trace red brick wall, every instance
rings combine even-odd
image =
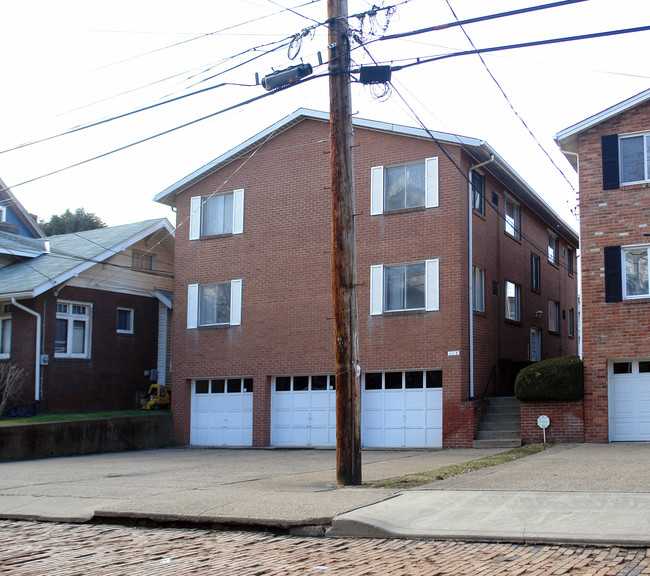
[[[92,323],[91,359],[67,359],[54,357],[54,342],[57,298],[51,291],[33,300],[20,302],[41,314],[43,326],[43,353],[49,355],[49,364],[42,367],[42,397],[40,408],[42,412],[68,412],[92,410],[135,409],[136,392],[147,392],[149,381],[144,372],[156,367],[158,301],[153,298],[72,287],[65,287],[60,290],[58,299],[93,304]],[[25,371],[22,397],[19,403],[31,407],[35,394],[35,332],[36,318],[14,307],[12,318],[11,360]],[[134,334],[116,334],[116,310],[118,306],[134,309]]]
[[[178,444],[190,443],[190,383],[192,378],[229,377],[254,377],[254,446],[268,445],[270,436],[270,388],[272,375],[332,373],[334,344],[331,296],[329,158],[328,123],[304,121],[261,146],[250,161],[236,161],[176,197],[177,216],[173,364],[174,441]],[[355,180],[360,359],[362,371],[442,369],[443,373],[443,437],[445,446],[470,446],[474,435],[474,408],[461,403],[469,398],[468,246],[467,182],[434,142],[360,129],[355,130]],[[440,264],[440,311],[373,316],[369,314],[370,267],[419,261],[438,257]],[[500,347],[495,345],[494,335],[503,313],[496,303],[504,296],[502,284],[498,297],[491,297],[491,280],[502,282],[503,274],[494,264],[496,249],[486,248],[504,235],[497,216],[490,208],[483,221],[487,230],[477,227],[476,239],[486,233],[487,241],[475,240],[475,248],[490,273],[486,275],[486,314],[477,320],[477,382],[485,382],[501,351],[519,359],[526,359],[529,319],[526,311],[520,326],[509,327]],[[373,166],[412,162],[434,156],[439,158],[440,207],[370,216],[370,174]],[[187,284],[234,280],[243,278],[242,326],[186,330]],[[245,188],[244,234],[190,241],[188,219],[191,197]],[[504,248],[502,258],[526,279],[529,249],[523,241],[516,252]],[[456,146],[446,147],[465,172],[473,161]],[[535,226],[532,215],[525,214],[525,226],[531,233]],[[562,347],[548,343],[549,355],[559,353]],[[504,344],[510,336],[519,342],[510,349]],[[491,185],[502,193],[503,187],[494,180]],[[524,294],[524,306],[535,307]],[[450,350],[460,351],[460,356],[447,356]],[[558,287],[565,281],[556,277]]]
[[[542,415],[548,416],[550,423],[546,431],[546,442],[562,443],[585,442],[584,411],[584,405],[583,400],[569,402],[521,402],[521,437],[524,444],[538,443],[543,442],[543,431],[537,424],[538,417]]]
[[[650,299],[605,303],[604,260],[604,247],[649,243],[648,217],[650,208],[650,188],[649,184],[626,185],[617,190],[603,190],[602,173],[601,136],[650,130],[650,103],[646,102],[626,112],[608,120],[579,135],[581,240],[583,349],[585,372],[585,412],[586,442],[607,442],[609,438],[608,421],[607,359],[643,357],[650,357]]]

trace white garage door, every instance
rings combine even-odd
[[[192,383],[190,444],[200,446],[252,446],[253,380],[248,378],[196,380]]]
[[[299,447],[309,446],[328,447],[336,445],[336,398],[334,377],[326,375],[316,376],[280,376],[272,378],[271,417],[271,445]]]
[[[364,375],[362,386],[362,443],[364,447],[442,447],[442,371],[409,371],[400,372],[368,373]]]
[[[609,419],[610,441],[650,441],[650,360],[629,360],[613,361],[609,363]]]

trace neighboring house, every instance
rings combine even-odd
[[[585,379],[584,416],[586,442],[650,441],[650,289],[648,281],[648,258],[650,247],[650,106],[650,89],[557,133],[556,141],[579,173],[580,200],[582,305],[582,350]]]
[[[108,409],[128,409],[136,407],[136,398],[147,391],[150,381],[168,382],[169,366],[168,359],[174,244],[172,226],[165,218],[55,236],[44,239],[31,239],[0,231],[0,249],[4,258],[12,260],[0,269],[0,361],[13,363],[24,370],[22,394],[15,406],[41,412],[65,412]]]
[[[362,387],[362,442],[364,446],[472,446],[482,397],[500,392],[493,374],[498,359],[526,360],[576,353],[575,324],[576,294],[575,259],[578,237],[487,144],[479,140],[435,132],[434,136],[446,152],[422,129],[356,119],[354,137],[359,334]],[[174,442],[181,445],[335,446],[335,378],[330,245],[331,215],[328,114],[300,109],[157,195],[156,200],[177,209],[173,375]],[[483,164],[470,174],[476,191],[468,189],[469,170]],[[469,223],[474,239],[470,258]]]
[[[9,189],[0,178],[0,231],[12,233],[25,237],[32,238],[43,238],[45,235],[36,222],[35,218],[28,213]],[[0,251],[0,267],[2,264],[2,251]]]

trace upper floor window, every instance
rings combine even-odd
[[[569,308],[568,313],[568,336],[571,338],[575,337],[575,312],[573,308]]]
[[[12,321],[11,316],[0,316],[0,359],[10,359],[11,341],[11,331]]]
[[[134,310],[129,308],[117,308],[117,316],[116,320],[117,332],[119,333],[134,334]]]
[[[70,358],[90,358],[90,325],[92,309],[90,304],[71,302],[64,302],[58,301],[57,306],[55,332],[54,353],[55,357]]]
[[[548,323],[549,321],[548,327],[550,332],[559,332],[560,324],[560,311],[559,302],[552,300],[548,300]]]
[[[605,302],[618,302],[623,299],[650,298],[650,288],[648,280],[648,259],[650,251],[650,245],[641,245],[628,247],[612,246],[604,248],[605,288]]]
[[[438,287],[439,283],[439,261],[435,259],[417,263],[389,266],[377,265],[371,267],[370,289],[371,315],[377,315],[387,312],[414,310],[424,310],[431,311],[439,309]]]
[[[430,208],[438,206],[438,157],[415,163],[388,167],[381,166],[373,167],[371,171],[371,214],[375,215],[387,212],[420,207]]]
[[[650,248],[646,246],[639,247],[625,248],[623,251],[624,295],[627,298],[644,297],[650,297],[648,277],[648,255]]]
[[[485,310],[485,298],[484,279],[485,273],[484,269],[478,266],[473,266],[473,311],[484,312]]]
[[[619,138],[620,176],[620,182],[623,184],[628,183],[641,182],[650,180],[650,134],[625,137]]]
[[[156,271],[156,255],[154,254],[134,249],[132,252],[132,268],[136,270],[152,271]]]
[[[241,325],[242,279],[212,284],[192,284],[188,286],[187,328],[196,328],[200,326]]]
[[[540,266],[540,257],[534,254],[531,254],[531,289],[535,291],[541,291]]]
[[[206,197],[192,197],[190,205],[190,240],[210,236],[243,233],[244,197],[244,190],[240,189],[229,193],[217,194]]]
[[[574,276],[575,264],[575,250],[571,248],[567,248],[567,263],[568,273],[570,276]]]
[[[549,232],[548,235],[548,261],[556,265],[559,265],[559,242],[558,237],[553,234]]]
[[[6,222],[6,210],[7,210],[5,206],[0,206],[0,222]]]
[[[475,172],[471,172],[472,197],[473,199],[473,209],[481,214],[484,214],[484,177],[482,174]]]
[[[505,232],[517,239],[520,239],[520,206],[512,198],[505,196],[504,208]]]
[[[519,285],[509,281],[506,281],[505,286],[505,317],[510,320],[518,322],[521,320],[521,288]]]

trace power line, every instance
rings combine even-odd
[[[388,40],[406,37],[434,31],[436,31],[458,26],[486,21],[499,18],[528,13],[545,9],[583,2],[587,0],[562,0],[557,2],[493,14],[477,17],[460,21],[456,17],[456,22],[452,22],[416,30],[407,32],[383,36],[378,40]]]
[[[561,169],[542,145],[523,118],[517,111],[501,85],[491,71],[481,54],[477,54],[480,60],[491,79],[493,80],[513,112],[523,125],[533,139],[552,164],[561,175],[575,193],[575,188],[566,175]],[[463,26],[459,26],[474,50],[476,46]],[[454,17],[458,20],[458,18],[454,10],[451,5],[450,0],[445,0]]]

